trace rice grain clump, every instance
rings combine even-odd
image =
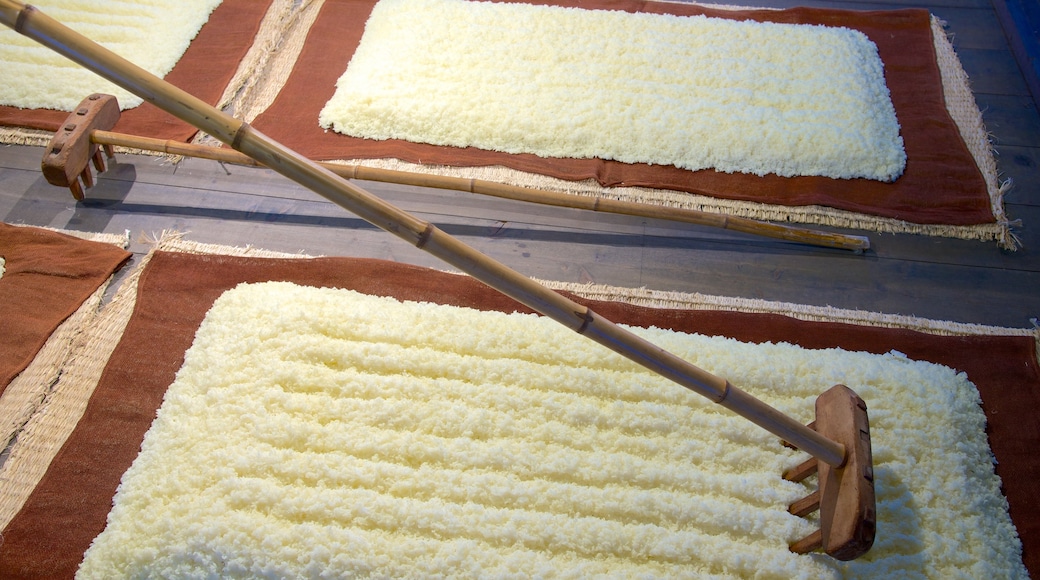
[[[79,578],[432,577],[568,577],[769,578],[1025,577],[1020,547],[993,469],[977,392],[961,373],[892,353],[882,356],[837,350],[810,351],[786,344],[759,345],[653,329],[637,331],[663,347],[735,382],[803,422],[811,419],[813,397],[838,381],[853,387],[871,405],[879,520],[878,542],[865,558],[849,563],[789,552],[787,543],[811,531],[812,523],[787,513],[786,504],[808,493],[807,486],[784,481],[780,472],[804,458],[761,429],[545,318],[407,302],[337,290],[269,283],[239,286],[218,299],[202,324],[134,463],[122,479],[105,531],[95,539],[79,571]]]
[[[103,2],[84,0],[40,0],[32,4],[48,15],[157,76],[163,77],[171,71],[215,8],[220,4],[220,0],[107,0]],[[4,80],[0,85],[0,105],[30,109],[41,108],[71,111],[90,93],[115,94],[122,110],[130,109],[142,104],[141,99],[30,39],[4,27],[0,27],[0,60],[4,68]]]
[[[380,0],[367,22],[363,38],[319,118],[321,126],[355,137],[390,139],[562,158],[599,158],[624,162],[672,165],[685,169],[788,176],[807,175],[892,181],[901,175],[907,161],[877,48],[862,32],[841,28],[555,7],[449,0]]]

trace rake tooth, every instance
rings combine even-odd
[[[801,554],[805,554],[816,551],[822,547],[822,530],[818,529],[809,535],[789,545],[790,550],[795,553]]]
[[[82,179],[84,186],[89,189],[94,185],[92,173],[91,172],[89,166],[84,168],[80,175]]]
[[[809,459],[798,465],[783,472],[782,477],[786,480],[795,482],[799,482],[807,478],[817,472],[818,466],[818,460],[815,458],[809,458]]]
[[[84,192],[82,187],[78,178],[74,178],[69,184],[69,188],[75,200],[84,200]]]
[[[807,496],[790,504],[788,511],[794,516],[803,517],[819,509],[821,497],[818,489]]]
[[[94,154],[92,158],[93,164],[98,173],[103,173],[106,169],[103,154],[102,156],[101,148],[99,148]]]

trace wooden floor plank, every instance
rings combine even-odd
[[[153,167],[148,157],[124,156],[98,179],[98,186],[88,191],[84,205],[94,207],[123,201],[127,209],[149,210],[155,213],[176,213],[177,206],[186,214],[220,210],[235,215],[273,221],[293,219],[316,221],[320,216],[333,217],[340,215],[343,211],[312,193],[266,170],[251,168],[234,168],[235,176],[219,175],[211,181],[206,178],[189,188],[177,182],[166,166]],[[368,182],[360,182],[366,189],[410,211],[422,213],[435,222],[443,220],[440,216],[474,217],[576,229],[625,231],[640,227],[645,222],[631,217],[543,206],[466,193]],[[50,199],[62,208],[72,201],[66,190],[46,185],[35,169],[20,169],[23,181],[33,182],[41,198]],[[699,236],[712,235],[726,239],[755,240],[755,236],[742,236],[725,231],[660,220],[660,227],[667,228],[671,236],[682,236],[684,231],[692,231]],[[193,160],[185,163],[192,164],[194,174],[223,173],[214,162]],[[263,175],[268,184],[260,191],[252,183],[261,179],[249,174]],[[893,245],[875,242],[875,249],[888,251]],[[909,240],[928,239],[908,235]],[[132,189],[134,199],[126,199]],[[914,248],[915,255],[921,248]]]
[[[1033,0],[992,0],[996,15],[1005,31],[1010,51],[1016,58],[1025,81],[1035,102],[1040,104],[1040,4]]]
[[[1007,45],[1003,35],[1004,31],[999,21],[996,17],[991,7],[979,8],[966,8],[942,6],[929,9],[933,14],[946,23],[946,31],[955,50],[959,51],[963,49],[1007,50]]]
[[[1011,179],[1013,185],[1005,196],[1006,203],[1019,205],[1040,206],[1040,148],[1034,147],[1022,147],[1006,145],[1001,145],[996,148],[998,155],[1001,177],[1005,179]]]
[[[1019,65],[1009,50],[978,49],[964,48],[956,52],[969,79],[972,91],[976,94],[988,94],[1032,96],[1023,78],[1017,74]]]
[[[1040,115],[1034,102],[1027,96],[1011,95],[977,94],[976,101],[982,114],[986,126],[993,136],[993,141],[998,149],[1003,146],[1015,146],[1040,148]]]
[[[1022,327],[1040,310],[1040,296],[1022,296],[1025,288],[1040,284],[1040,268],[1018,268],[1014,265],[1034,261],[998,252],[993,244],[936,239],[932,251],[896,259],[888,256],[900,237],[928,241],[918,236],[880,237],[877,251],[862,255],[744,237],[732,237],[695,226],[626,218],[623,227],[598,221],[598,216],[561,216],[559,212],[511,212],[505,221],[494,214],[464,215],[430,202],[423,219],[437,219],[441,228],[524,273],[539,278],[633,286],[872,310]],[[261,246],[280,251],[375,257],[444,268],[435,260],[324,201],[306,201],[186,188],[177,201],[169,201],[169,186],[135,182],[124,191],[121,180],[102,179],[84,203],[72,204],[66,192],[36,179],[30,187],[32,200],[18,200],[17,213],[32,222],[94,231],[133,232],[136,237],[154,235],[166,229],[188,232],[191,239],[210,243]],[[970,257],[973,265],[951,263],[950,256]],[[927,259],[927,254],[944,258],[936,263]]]

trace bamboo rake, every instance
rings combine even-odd
[[[844,446],[829,439],[742,391],[725,380],[695,366],[617,326],[581,305],[482,254],[434,226],[399,209],[267,137],[253,128],[155,76],[67,27],[33,7],[14,0],[0,0],[0,20],[17,32],[31,38],[216,138],[264,165],[308,188],[369,222],[397,236],[537,311],[621,354],[741,415],[822,461],[838,467],[846,460]]]
[[[850,250],[860,253],[870,248],[870,241],[866,236],[849,235],[795,227],[722,214],[679,208],[657,206],[598,197],[590,197],[509,185],[485,180],[471,179],[333,163],[318,164],[345,178],[454,190],[540,204],[696,224],[822,247]],[[240,152],[201,145],[124,134],[95,129],[90,138],[94,144],[124,147],[213,160],[249,166],[260,166],[258,162]]]
[[[0,22],[35,40],[130,91],[263,164],[336,203],[373,224],[392,233],[544,315],[744,417],[815,457],[786,477],[796,481],[819,467],[820,492],[791,508],[801,515],[813,509],[820,509],[821,530],[792,545],[793,550],[801,552],[822,548],[835,558],[852,559],[868,551],[873,542],[875,522],[873,476],[865,403],[846,387],[834,386],[816,400],[816,430],[809,428],[720,378],[695,366],[617,326],[588,309],[476,251],[430,224],[410,215],[256,131],[247,124],[225,114],[76,33],[36,9],[13,0],[0,0]]]

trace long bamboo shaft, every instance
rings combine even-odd
[[[14,0],[0,0],[0,21],[12,28],[130,91],[147,101],[206,132],[270,168],[321,195],[377,226],[430,253],[533,309],[739,414],[828,464],[839,466],[845,461],[846,449],[842,444],[829,439],[735,387],[728,382],[673,355],[596,315],[589,309],[543,286],[482,254],[426,222],[408,214],[256,131],[247,124],[230,116],[160,79],[68,28],[36,9]]]
[[[723,214],[629,202],[600,197],[590,197],[515,186],[490,181],[332,163],[318,163],[324,167],[346,178],[455,190],[526,202],[689,223],[719,228],[810,245],[861,252],[870,248],[870,240],[864,236],[842,234],[789,226]],[[244,165],[259,165],[256,161],[236,151],[202,145],[95,130],[91,137],[93,143],[202,158]]]

